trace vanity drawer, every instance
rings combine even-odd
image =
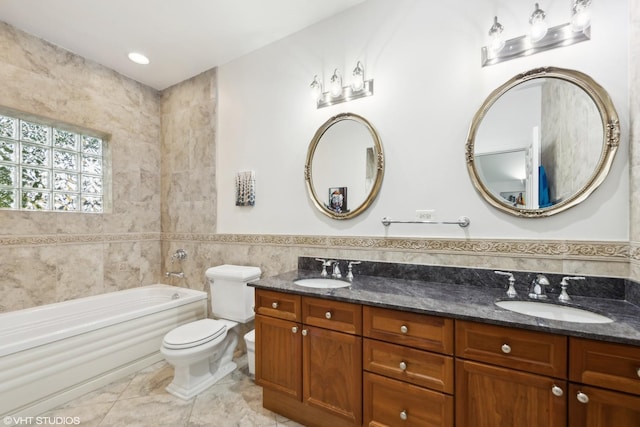
[[[256,289],[255,294],[255,312],[259,314],[291,321],[300,321],[301,317],[301,297],[297,295],[271,291],[262,289]]]
[[[603,342],[573,337],[570,340],[570,381],[578,382],[640,395],[640,347],[621,344]]]
[[[363,377],[364,419],[363,425],[380,427],[385,426],[428,427],[434,427],[438,426],[453,427],[454,405],[453,397],[448,395],[374,374],[365,372]]]
[[[465,321],[456,321],[456,356],[506,367],[565,379],[567,375],[567,337],[545,333],[477,323]]]
[[[445,318],[376,307],[363,306],[363,336],[407,346],[448,354],[453,354],[453,320]]]
[[[311,297],[302,297],[302,323],[309,325],[351,334],[362,335],[362,305]]]
[[[453,357],[369,339],[365,339],[363,343],[363,368],[369,371],[424,387],[452,394],[454,386],[453,382],[454,374],[454,368]]]

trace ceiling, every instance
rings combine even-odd
[[[276,41],[360,3],[366,0],[0,0],[0,20],[88,59],[92,60],[153,88],[161,90]],[[150,59],[150,65],[137,65],[126,57],[131,50],[142,53]]]

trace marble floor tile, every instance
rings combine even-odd
[[[51,419],[53,423],[41,425],[59,425],[54,417],[75,417],[81,422],[77,425],[84,427],[150,427],[160,426],[185,427],[305,427],[297,423],[263,408],[262,403],[262,388],[258,386],[250,379],[246,355],[235,360],[238,365],[237,369],[214,385],[197,396],[187,401],[177,398],[164,390],[173,378],[173,367],[165,362],[159,362],[134,374],[78,398],[42,415]]]

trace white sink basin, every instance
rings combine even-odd
[[[579,323],[609,323],[614,321],[605,316],[589,311],[573,307],[544,303],[528,301],[515,301],[507,300],[494,303],[502,308],[523,314],[548,319]]]
[[[340,280],[324,278],[310,278],[306,279],[299,279],[294,281],[294,283],[300,286],[315,288],[338,288],[347,287],[351,285],[351,283]]]

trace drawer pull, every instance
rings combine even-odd
[[[293,332],[291,333],[295,333],[293,334],[297,333],[298,329],[295,325],[294,327],[292,327],[291,331]]]
[[[325,318],[330,320],[332,317],[332,315],[330,311],[327,311],[325,314]]]
[[[401,333],[406,334],[408,331],[408,329],[406,325],[402,325],[400,328]]]
[[[400,412],[400,419],[403,420],[407,420],[408,416],[406,410],[404,410]]]
[[[580,392],[577,393],[577,400],[581,403],[585,404],[589,402],[589,397],[584,393],[580,391]]]
[[[640,369],[639,367],[636,371],[638,377],[640,377]]]
[[[552,390],[553,395],[559,397],[563,396],[563,389],[560,387],[556,385],[553,385]]]
[[[279,306],[278,302],[273,302],[271,305],[273,309],[277,309]]]
[[[303,336],[307,336],[308,332],[306,329],[303,329],[301,333],[302,333]]]
[[[506,354],[509,354],[511,351],[511,347],[507,344],[503,344],[501,348],[502,352]]]
[[[399,368],[403,371],[405,371],[407,369],[407,365],[403,360],[401,363],[400,361]]]

